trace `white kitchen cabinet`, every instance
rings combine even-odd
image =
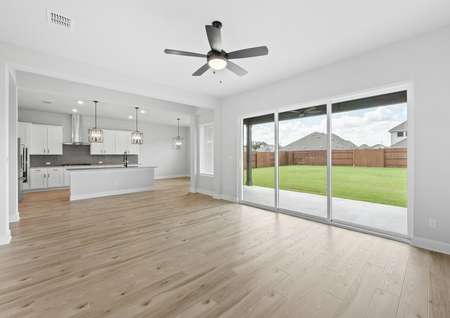
[[[46,168],[30,168],[30,189],[41,189],[61,187],[64,186],[64,169],[59,167],[50,167]]]
[[[117,131],[116,140],[116,153],[119,154],[124,154],[122,153],[126,152],[129,154],[138,154],[138,149],[139,151],[138,145],[132,144],[131,141],[131,132],[129,131]]]
[[[64,175],[63,170],[64,172],[64,169],[59,167],[55,167],[53,168],[47,168],[47,187],[49,188],[60,187],[64,186],[64,180],[63,182]]]
[[[129,136],[129,133],[125,131],[117,131],[115,132],[116,136],[116,142],[115,153],[118,154],[123,154],[124,152],[128,152],[128,146],[129,142],[128,141],[127,136]]]
[[[46,168],[34,168],[30,169],[30,189],[39,189],[46,188]]]
[[[21,144],[28,148],[30,147],[31,143],[32,129],[32,125],[31,123],[23,122],[18,122],[17,127],[17,132],[18,138],[22,139],[21,140]]]
[[[57,154],[62,155],[63,153],[63,127],[61,126],[48,126],[47,129],[47,140],[48,150],[49,154]]]
[[[110,130],[104,130],[104,143],[103,141],[104,146],[105,154],[115,154],[116,152],[116,131]]]
[[[31,129],[31,140],[30,155],[63,155],[63,127],[59,126],[44,125],[36,124],[32,124]]]
[[[139,154],[139,146],[131,143],[131,131],[123,131],[107,130],[103,130],[104,138],[103,143],[92,143],[90,150],[91,155],[123,154],[125,151],[129,154]]]
[[[33,155],[43,155],[47,154],[47,126],[43,125],[32,124],[31,130],[32,132],[31,137],[31,141],[30,154]]]
[[[91,143],[90,147],[90,151],[91,155],[98,155],[115,154],[116,136],[116,135],[115,131],[109,130],[105,130],[104,128],[103,133],[103,142],[101,143]]]
[[[66,169],[64,169],[63,177],[63,181],[65,187],[70,186],[70,172]]]

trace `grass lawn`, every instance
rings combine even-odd
[[[333,168],[333,196],[343,198],[406,207],[407,205],[407,168],[378,168],[337,166]],[[315,166],[297,165],[295,166],[281,166],[279,174],[280,182],[280,189],[308,193],[326,195],[326,166]],[[253,176],[254,186],[274,188],[274,168],[268,168],[259,168],[253,169]],[[244,174],[244,185],[245,183],[245,172]]]

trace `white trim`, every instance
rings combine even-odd
[[[70,201],[72,201],[88,199],[100,197],[111,196],[115,195],[128,194],[130,193],[141,192],[151,191],[155,188],[152,186],[149,187],[137,188],[132,189],[118,190],[117,190],[102,192],[86,194],[76,195],[71,195],[70,197]]]
[[[11,215],[10,216],[10,223],[14,223],[19,221],[20,220],[20,216],[19,211],[16,211],[16,213],[14,213]]]
[[[239,203],[239,199],[235,197],[227,195],[221,195],[221,199],[227,201],[235,203]]]
[[[332,166],[330,166],[331,160],[331,105],[338,102],[374,96],[401,91],[406,91],[407,93],[408,138],[408,160],[407,164],[408,174],[408,204],[407,211],[408,233],[406,238],[402,235],[398,235],[397,239],[402,240],[408,240],[413,237],[414,201],[414,155],[415,151],[414,146],[414,86],[412,82],[397,82],[375,88],[363,90],[360,91],[317,100],[308,103],[292,104],[288,106],[274,107],[270,110],[259,111],[252,113],[243,114],[238,118],[241,138],[237,143],[237,153],[241,156],[237,166],[237,193],[239,193],[239,202],[248,204],[243,197],[242,173],[243,161],[242,133],[243,121],[246,118],[269,114],[278,114],[283,111],[308,107],[312,105],[327,105],[327,129],[329,146],[327,150],[327,177],[328,183],[327,188],[328,192],[327,199],[327,214],[329,223],[335,223],[332,214],[332,205],[331,170]],[[368,233],[377,233],[377,235],[390,237],[391,233],[378,229],[372,228],[365,229],[361,226],[357,225],[345,225],[354,230],[365,231]],[[279,204],[276,199],[275,205]],[[276,145],[279,140],[275,140]],[[278,212],[283,212],[278,208]],[[395,233],[392,238],[395,238]]]
[[[2,235],[0,235],[0,245],[5,245],[10,243],[11,239],[11,233],[9,229],[8,229],[7,233],[6,233]]]
[[[173,175],[157,176],[153,178],[156,180],[166,179],[181,178],[190,177],[190,175],[188,174],[181,174],[177,175]]]
[[[191,191],[191,192],[196,193],[198,193],[206,195],[213,197],[218,196],[215,192],[208,189],[203,189],[197,188],[195,192]]]
[[[411,242],[412,245],[416,247],[423,248],[429,250],[447,254],[450,255],[450,244],[448,243],[433,240],[419,237],[414,237]]]
[[[200,171],[199,176],[204,177],[214,178],[215,174],[214,176],[214,173],[209,173],[201,172]]]

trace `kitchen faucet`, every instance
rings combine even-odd
[[[123,164],[126,169],[128,166],[128,153],[125,151],[123,155]]]

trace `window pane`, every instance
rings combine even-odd
[[[275,132],[274,113],[266,115],[244,119],[243,124],[243,195],[243,200],[261,205],[275,207],[275,169],[274,165],[275,153]]]
[[[332,206],[333,219],[365,227],[406,235],[407,231],[407,139],[406,135],[407,123],[407,104],[403,102],[395,104],[386,98],[378,98],[378,103],[367,103],[371,98],[340,103],[340,108],[333,105],[332,122],[332,189],[333,193]]]
[[[326,105],[310,107],[279,113],[279,208],[291,211],[322,217],[327,217],[327,149],[328,145],[327,124]]]

